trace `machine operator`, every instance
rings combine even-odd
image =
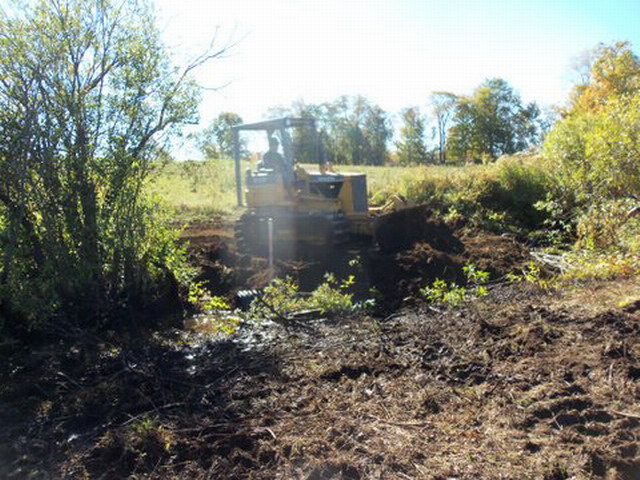
[[[287,166],[282,155],[278,152],[279,142],[277,138],[270,136],[269,139],[269,150],[263,155],[262,162],[262,167],[272,169],[283,176],[284,184],[287,193],[288,198],[294,198],[294,192],[295,174],[291,168],[287,168]]]

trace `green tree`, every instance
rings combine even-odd
[[[538,118],[541,112],[534,102],[523,107],[520,97],[507,82],[501,79],[489,79],[476,89],[471,97],[460,97],[453,120],[454,124],[449,131],[447,148],[454,158],[467,159],[484,158],[495,159],[501,155],[514,153],[538,144],[540,140]]]
[[[456,95],[448,92],[433,92],[430,97],[430,102],[432,113],[435,118],[437,126],[436,130],[438,138],[438,160],[440,164],[446,163],[446,144],[448,127],[458,104],[458,99]]]
[[[388,115],[382,108],[377,105],[368,105],[363,124],[363,135],[366,143],[364,164],[381,166],[385,164],[388,158],[388,149],[387,145],[393,133]]]
[[[199,147],[205,158],[213,159],[226,158],[232,158],[233,154],[233,144],[231,127],[238,125],[243,123],[243,119],[237,114],[232,112],[223,112],[213,119],[208,127],[197,135],[196,139]],[[240,138],[241,143],[240,148],[242,157],[248,155],[246,139]]]
[[[382,165],[386,162],[388,155],[387,143],[392,136],[392,132],[388,115],[378,106],[370,103],[364,96],[343,96],[322,106],[322,124],[327,134],[328,151],[332,162],[337,164],[372,165]]]
[[[459,97],[454,116],[454,125],[447,131],[446,158],[450,159],[468,161],[472,159],[477,149],[478,139],[476,123],[477,114],[473,99],[469,97]]]
[[[180,72],[171,66],[147,5],[135,0],[113,3],[108,0],[33,0],[18,14],[2,13],[0,19],[0,222],[0,248],[2,255],[0,298],[3,310],[13,318],[26,318],[32,326],[61,312],[65,318],[89,321],[144,307],[177,282],[188,281],[189,275],[172,231],[158,222],[157,208],[144,197],[143,186],[160,148],[167,143],[180,124],[195,121],[200,91],[189,76],[192,69],[221,52],[208,52]]]
[[[568,111],[564,113],[575,113],[594,112],[606,107],[607,103],[623,97],[635,96],[640,90],[640,58],[633,51],[630,42],[618,42],[611,45],[600,44],[587,54],[581,66],[581,81],[573,88]]]
[[[396,144],[399,162],[404,165],[423,164],[428,161],[428,156],[424,142],[424,122],[421,117],[419,109],[414,107],[405,109],[402,113],[403,125],[400,130],[400,139]]]

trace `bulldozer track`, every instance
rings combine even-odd
[[[239,253],[257,256],[268,256],[268,221],[270,217],[273,222],[273,232],[274,252],[276,256],[289,258],[298,256],[302,253],[313,256],[313,250],[324,251],[333,247],[347,243],[350,238],[350,225],[348,219],[341,213],[319,214],[305,214],[287,213],[278,215],[250,212],[242,215],[235,224],[234,231],[237,248]]]

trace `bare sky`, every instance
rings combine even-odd
[[[571,65],[576,56],[600,42],[630,40],[637,49],[640,42],[640,0],[441,0],[286,0],[271,2],[260,0],[155,0],[160,27],[169,46],[184,59],[203,50],[216,32],[219,46],[230,40],[238,41],[226,57],[212,62],[198,72],[198,80],[206,87],[228,86],[216,92],[206,92],[201,111],[202,126],[222,111],[236,111],[247,121],[260,120],[270,106],[287,105],[299,97],[311,102],[323,102],[344,94],[362,94],[392,114],[407,106],[426,107],[429,92],[440,90],[467,95],[486,78],[503,77],[527,100],[546,105],[563,103],[571,85]]]

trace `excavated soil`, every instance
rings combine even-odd
[[[98,338],[78,335],[48,346],[3,346],[4,361],[0,366],[0,478],[369,479],[523,479],[640,479],[640,301],[619,309],[621,291],[640,299],[640,287],[633,281],[589,285],[575,291],[545,293],[522,285],[493,287],[489,297],[452,312],[430,308],[404,310],[386,318],[359,317],[309,322],[301,327],[264,323],[226,339],[202,339],[174,329],[127,338],[116,334]]]
[[[268,271],[267,259],[237,253],[233,237],[233,226],[227,223],[193,225],[183,233],[183,238],[189,242],[189,251],[193,262],[201,268],[200,279],[216,294],[231,295],[239,289],[264,287],[272,277],[292,276],[298,280],[303,291],[310,291],[321,282],[326,272],[334,272],[339,279],[354,273],[357,280],[356,293],[366,297],[373,286],[382,294],[388,307],[394,308],[400,305],[404,298],[417,296],[421,288],[439,278],[464,284],[463,266],[469,262],[490,273],[493,281],[511,272],[519,272],[529,259],[528,249],[511,236],[499,235],[462,226],[451,226],[432,216],[432,212],[425,206],[418,206],[383,216],[377,220],[376,246],[372,241],[361,240],[340,248],[319,252],[315,257],[296,260],[276,259],[273,272]],[[355,269],[350,266],[350,261],[358,259],[359,268]]]

